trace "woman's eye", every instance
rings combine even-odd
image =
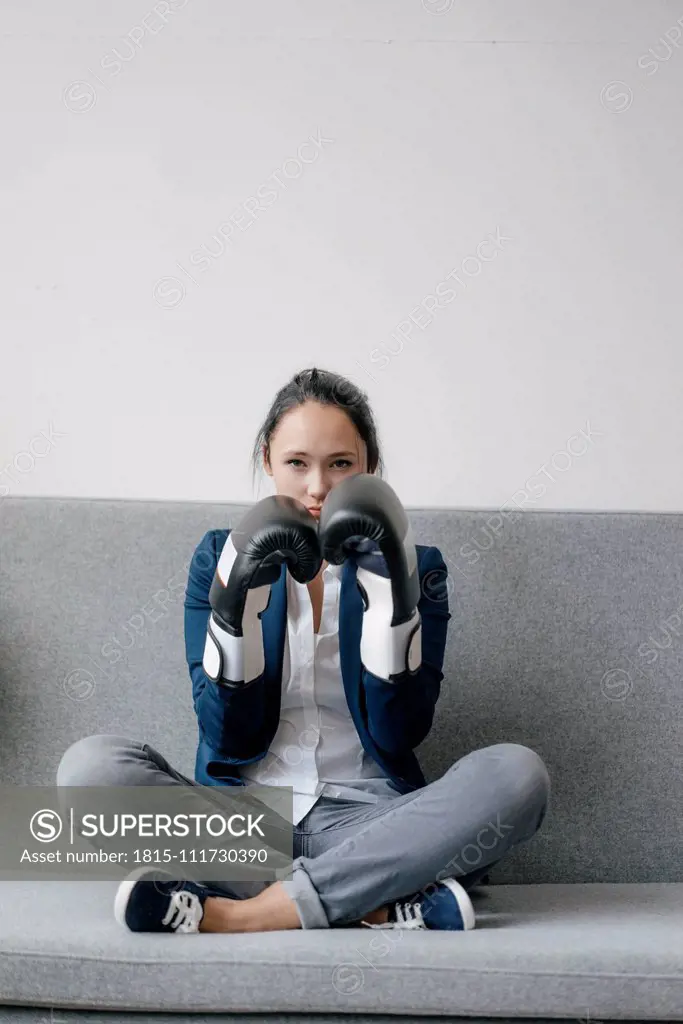
[[[344,459],[338,459],[333,463],[333,467],[334,466],[341,469],[345,469],[351,466],[350,460]]]
[[[287,460],[287,464],[292,465],[294,465],[296,469],[297,468],[304,465],[303,461],[295,458]]]

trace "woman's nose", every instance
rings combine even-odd
[[[309,481],[308,492],[310,497],[321,504],[324,500],[329,489],[322,478],[314,478]]]

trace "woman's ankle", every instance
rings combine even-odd
[[[275,881],[255,897],[242,902],[249,905],[247,909],[248,919],[256,925],[253,930],[261,931],[272,930],[297,929],[302,927],[295,902],[288,895],[281,882]]]
[[[199,932],[222,933],[230,931],[229,923],[232,919],[231,906],[235,901],[227,897],[226,898],[211,896],[204,901],[203,914],[199,927]]]
[[[235,933],[256,932],[275,930],[288,930],[301,928],[301,922],[294,901],[287,895],[280,882],[275,882],[256,896],[248,899],[241,900],[219,897],[207,897],[204,906],[204,914],[199,926],[199,932]],[[389,906],[384,906],[364,914],[358,923],[379,924],[388,922]]]
[[[224,933],[255,932],[275,930],[287,930],[301,928],[301,922],[295,904],[287,894],[280,883],[275,882],[255,897],[242,900],[219,897],[207,897],[204,904],[204,914],[199,926],[200,932],[217,932]]]
[[[388,906],[381,907],[362,916],[361,922],[365,921],[370,924],[380,924],[388,922],[389,910]]]

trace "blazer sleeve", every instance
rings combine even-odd
[[[419,565],[420,585],[420,598],[418,606],[422,622],[422,665],[415,674],[405,673],[391,681],[384,680],[362,669],[369,732],[378,747],[390,754],[400,754],[419,746],[430,731],[443,677],[442,671],[447,637],[447,626],[450,618],[447,587],[448,571],[439,548],[429,547],[424,553]]]
[[[207,676],[202,665],[209,617],[211,610],[208,596],[220,554],[217,535],[223,531],[212,530],[206,533],[196,548],[191,561],[184,601],[184,625],[186,656],[192,684],[193,707],[197,716],[200,734],[206,738],[210,747],[224,760],[237,763],[253,758],[262,748],[265,701],[265,673],[243,689],[232,691],[220,686]]]

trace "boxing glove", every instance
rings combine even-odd
[[[422,661],[421,640],[421,619],[418,607],[420,588],[416,551],[410,524],[397,495],[387,483],[374,475],[358,474],[344,480],[328,494],[322,507],[319,522],[319,535],[323,558],[333,564],[340,564],[351,556],[357,565],[357,581],[364,603],[360,658],[365,668],[374,675],[386,680],[419,669]]]
[[[210,609],[202,667],[210,680],[227,689],[240,689],[258,678],[264,671],[264,652],[260,615],[268,606],[271,586],[280,576],[282,563],[286,564],[294,579],[305,584],[317,575],[321,565],[321,558],[316,521],[301,502],[279,495],[266,498],[255,505],[229,534],[221,553],[209,594]]]

